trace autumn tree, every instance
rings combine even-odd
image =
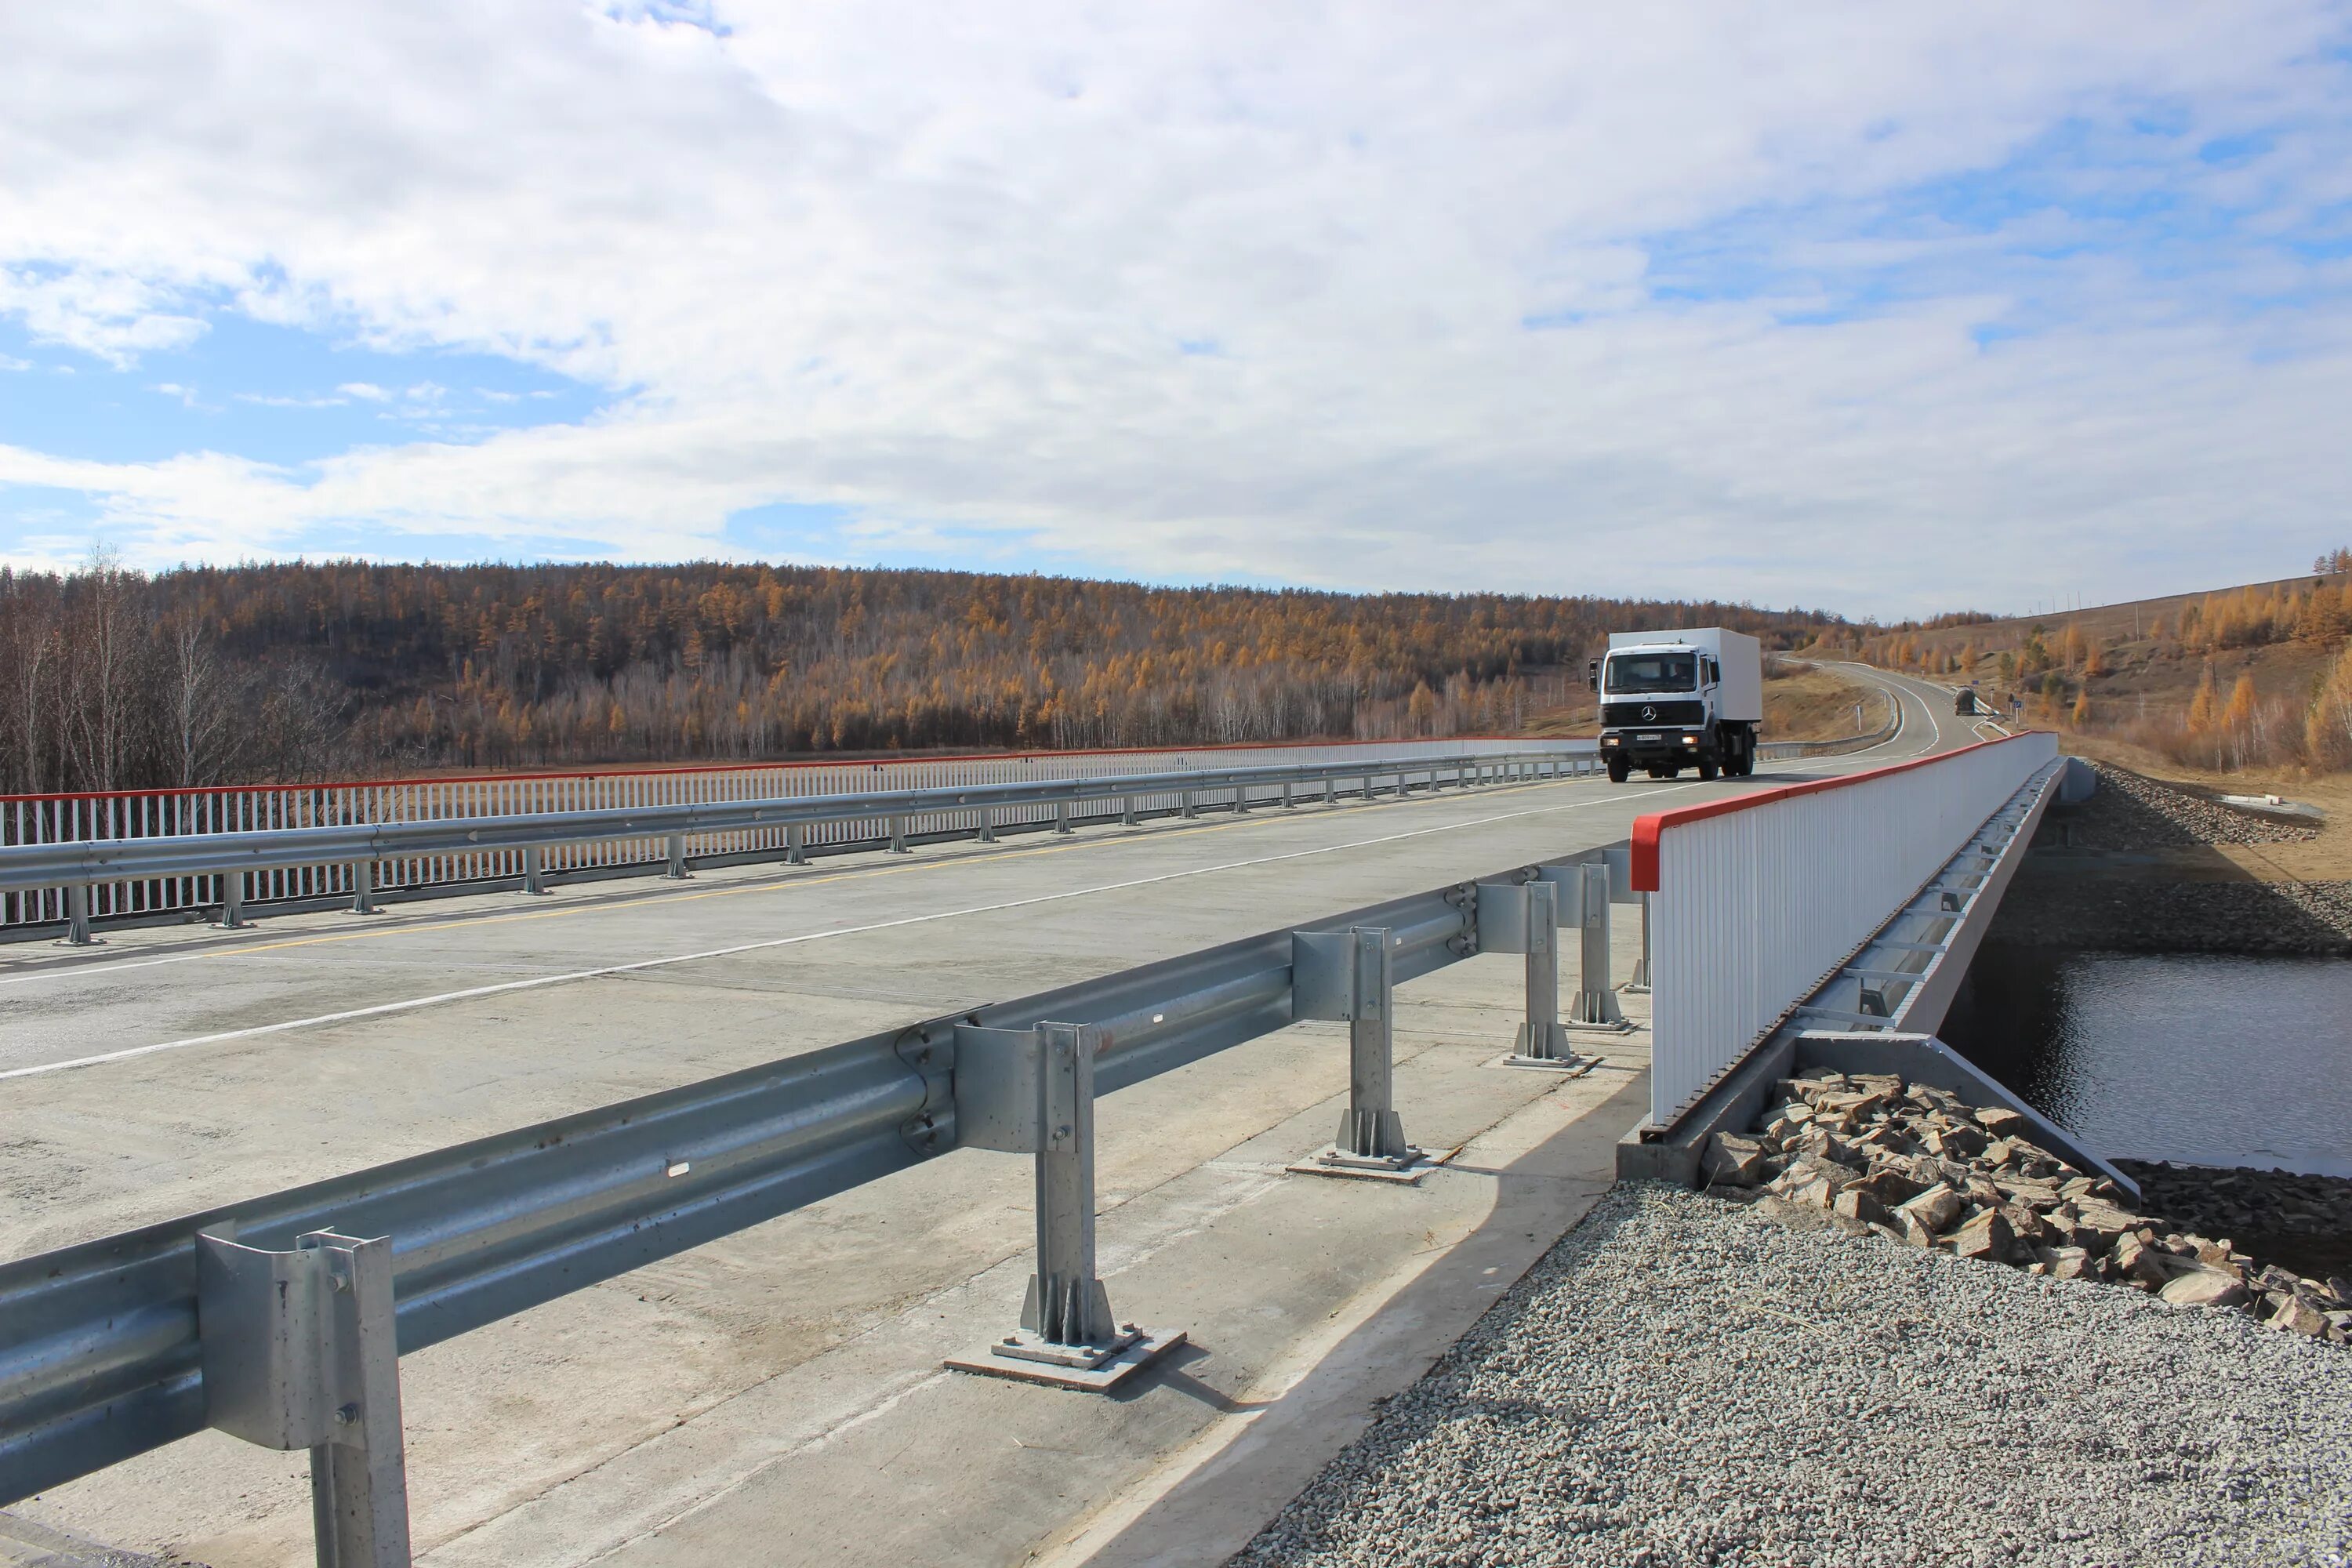
[[[2200,734],[2212,729],[2217,717],[2219,700],[2214,669],[2209,661],[2203,668],[2200,683],[2191,700],[2186,718],[2190,732]]]
[[[2303,738],[2307,758],[2317,766],[2337,769],[2352,768],[2352,647],[2345,648],[2315,690],[2306,714]]]

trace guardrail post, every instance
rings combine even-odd
[[[977,841],[983,844],[994,844],[998,842],[995,811],[992,807],[982,807],[980,814],[980,825],[977,836]]]
[[[353,899],[350,911],[357,914],[371,915],[382,912],[374,899],[374,863],[371,859],[351,862]]]
[[[1054,832],[1058,835],[1067,835],[1074,832],[1071,817],[1070,802],[1064,800],[1055,803]]]
[[[1512,1053],[1505,1058],[1506,1065],[1582,1075],[1598,1064],[1597,1058],[1580,1056],[1571,1048],[1559,1014],[1559,887],[1553,880],[1542,878],[1525,883],[1478,884],[1476,907],[1479,952],[1525,953],[1526,1019],[1518,1027]]]
[[[906,854],[910,852],[907,843],[906,817],[902,815],[890,816],[887,820],[888,835],[887,851],[894,854]]]
[[[1350,1094],[1333,1144],[1288,1169],[1299,1173],[1415,1181],[1453,1152],[1433,1155],[1406,1142],[1393,1100],[1393,1068],[1391,931],[1360,926],[1345,932],[1293,932],[1293,1016],[1297,1019],[1334,1019],[1349,1023]]]
[[[59,945],[79,946],[100,944],[91,934],[91,886],[87,883],[69,884],[65,889],[68,929]]]
[[[1181,816],[1185,819],[1195,819],[1198,816],[1194,791],[1186,790],[1181,793]]]
[[[1235,799],[1233,813],[1237,816],[1247,814],[1250,808],[1248,799],[1248,788],[1246,784],[1237,782],[1234,786]]]
[[[1281,805],[1284,810],[1295,809],[1293,782],[1286,777],[1281,787]]]
[[[245,916],[245,901],[247,873],[240,871],[221,873],[220,885],[223,899],[221,917],[216,924],[219,929],[229,930],[249,929],[252,924]]]
[[[310,1450],[316,1560],[322,1568],[408,1568],[411,1560],[390,1243],[320,1231],[301,1235],[289,1253],[240,1246],[231,1232],[200,1232],[196,1249],[197,1310],[206,1424],[264,1447]]]
[[[677,880],[687,879],[689,875],[687,858],[686,835],[682,833],[671,833],[667,838],[667,866],[664,873],[665,879]],[[788,829],[788,845],[791,841],[790,836],[795,829]],[[788,848],[788,860],[792,854]]]
[[[1133,795],[1123,796],[1121,802],[1121,826],[1129,827],[1139,826],[1136,799]]]
[[[1630,1032],[1633,1026],[1624,1017],[1611,985],[1610,871],[1606,863],[1586,862],[1576,867],[1576,923],[1581,927],[1579,992],[1566,1027],[1577,1030],[1613,1033]]]
[[[1338,784],[1337,775],[1327,775],[1324,784],[1324,804],[1328,806],[1336,806],[1338,800]]]
[[[1034,1153],[1037,1260],[1027,1288],[1018,1332],[1006,1334],[974,1354],[948,1358],[952,1368],[1087,1391],[1106,1391],[1185,1340],[1184,1332],[1149,1332],[1114,1317],[1097,1269],[1095,1180],[1095,1060],[1103,1041],[1097,1026],[1047,1022],[1022,1031],[961,1026],[956,1032],[955,1090],[959,1144]]]
[[[541,896],[549,893],[545,884],[544,852],[541,846],[533,845],[525,847],[524,855],[523,892],[530,896]]]
[[[1647,994],[1652,993],[1651,970],[1651,895],[1645,891],[1638,894],[1641,914],[1642,940],[1640,955],[1631,979],[1621,988],[1628,994]]]

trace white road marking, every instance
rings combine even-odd
[[[137,1047],[56,1062],[0,1070],[0,1080],[43,1075],[123,1060],[170,1050],[242,1040],[478,998],[826,940],[1035,906],[1235,869],[1283,862],[1411,839],[1497,822],[1620,803],[1627,797],[1612,795],[1480,817],[1343,843],[1192,868],[986,905],[814,931],[707,950],[455,990],[436,994]],[[1643,790],[1638,799],[1698,787],[1695,783]],[[176,961],[166,959],[121,968],[142,967]]]

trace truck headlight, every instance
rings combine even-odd
[[[1682,737],[1683,743],[1686,745],[1695,746],[1698,743],[1698,738],[1692,734],[1686,734]]]

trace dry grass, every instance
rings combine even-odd
[[[1821,667],[1780,661],[1786,674],[1765,681],[1763,738],[1768,741],[1806,741],[1831,740],[1877,730],[1889,721],[1888,700],[1879,691]],[[1857,704],[1861,710],[1860,722],[1856,719]]]

